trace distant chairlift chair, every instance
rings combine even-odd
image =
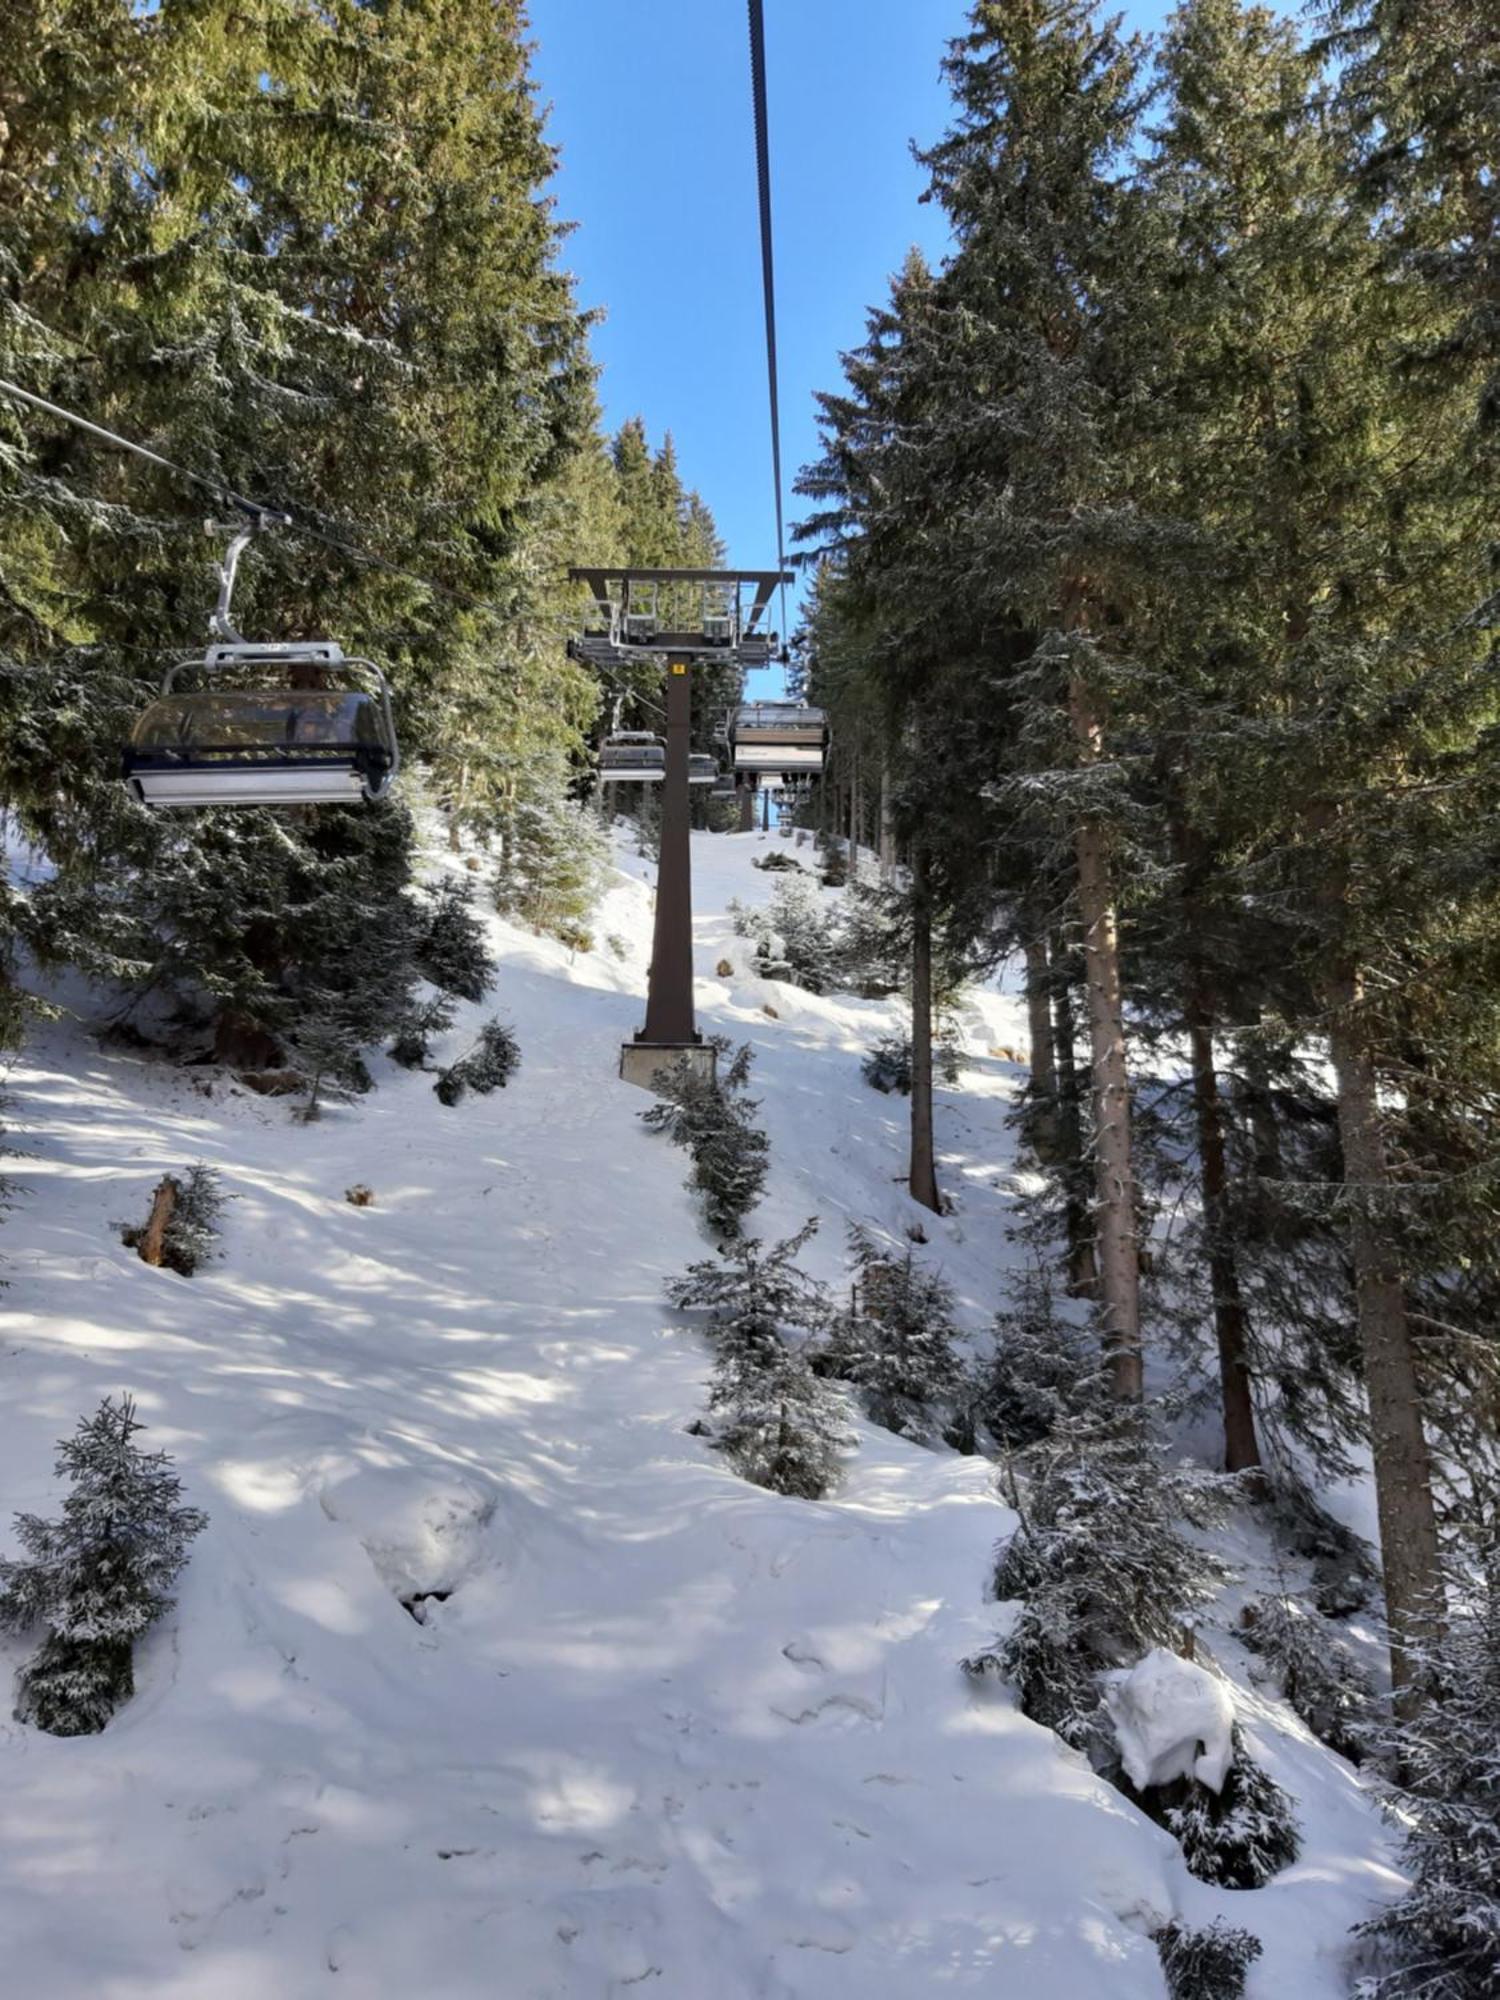
[[[826,712],[819,708],[795,703],[758,703],[741,706],[730,716],[728,733],[735,772],[813,777],[823,771],[830,741]]]
[[[600,749],[600,783],[661,783],[665,778],[666,748],[664,740],[648,732],[622,732],[608,736]]]

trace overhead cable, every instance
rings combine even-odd
[[[763,8],[762,0],[748,0],[752,94],[755,130],[771,444],[778,570],[785,569],[774,270]],[[785,621],[785,589],[782,585],[783,625]]]
[[[136,441],[109,430],[2,377],[0,392],[58,419],[111,446],[137,456],[240,511],[258,525],[280,525],[343,556],[410,582],[443,599],[505,619],[510,616],[492,601],[472,597],[394,563],[299,519],[294,511],[282,505],[249,499],[215,478],[179,465]]]

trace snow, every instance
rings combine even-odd
[[[63,1741],[0,1721],[0,1915],[8,1991],[55,2000],[495,2000],[597,2000],[638,1990],[664,2000],[909,2000],[923,1994],[1045,1992],[1055,2000],[1161,2000],[1152,1931],[1172,1916],[1249,1924],[1267,1940],[1251,1999],[1336,2000],[1348,1926],[1395,1887],[1385,1835],[1357,1779],[1262,1692],[1239,1702],[1257,1756],[1300,1801],[1304,1858],[1264,1891],[1236,1896],[1192,1881],[1173,1843],[994,1686],[971,1687],[956,1663],[989,1643],[1005,1611],[984,1599],[995,1542],[1013,1526],[986,1462],[923,1449],[863,1423],[837,1494],[808,1504],[749,1487],[688,1426],[701,1414],[708,1357],[695,1326],[663,1305],[664,1281],[707,1253],[677,1149],[641,1128],[643,1094],[616,1080],[618,1044],[638,1027],[650,932],[649,867],[624,846],[587,955],[494,921],[501,980],[484,1008],[460,1010],[443,1062],[494,1008],[516,1024],[523,1066],[506,1090],[444,1109],[426,1078],[376,1059],[377,1091],[304,1127],[281,1104],[107,1044],[76,988],[13,1070],[24,1199],[4,1229],[0,1547],[14,1548],[10,1509],[54,1510],[53,1446],[104,1393],[127,1390],[209,1520],[180,1583],[177,1608],[137,1648],[137,1694],[100,1736]],[[1005,1119],[1021,1080],[1022,1004],[1000,985],[971,997],[963,1078],[939,1097],[940,1172],[956,1212],[934,1219],[905,1195],[905,1105],[859,1082],[860,1051],[898,1021],[892,1004],[810,995],[753,976],[725,904],[765,902],[775,878],[749,867],[775,836],[694,837],[701,1025],[752,1042],[773,1173],[753,1227],[778,1238],[820,1214],[808,1268],[844,1285],[843,1222],[857,1217],[899,1246],[918,1223],[976,1333],[994,1311],[1019,1170]],[[230,1202],[222,1261],[190,1280],[143,1266],[118,1240],[162,1173],[201,1158],[221,1171]],[[26,1656],[15,1637],[0,1639],[0,1680]]]
[[[1124,1770],[1138,1791],[1191,1776],[1218,1794],[1233,1760],[1234,1703],[1224,1682],[1195,1663],[1156,1647],[1132,1667],[1109,1676],[1105,1696]]]

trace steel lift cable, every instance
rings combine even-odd
[[[310,525],[282,506],[251,500],[213,478],[177,464],[137,442],[109,430],[6,379],[0,377],[0,392],[66,423],[107,444],[148,461],[241,512],[256,525],[282,526],[339,554],[417,585],[434,595],[473,610],[487,612],[503,620],[509,615],[491,601],[479,599],[441,584]]]
[[[781,466],[774,268],[763,8],[762,0],[748,0],[751,76],[756,148],[760,231],[776,537],[777,569],[785,570],[783,495]],[[784,582],[780,587],[784,644],[786,636],[786,595]]]

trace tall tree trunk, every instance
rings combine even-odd
[[[1443,1622],[1441,1564],[1429,1451],[1422,1421],[1421,1397],[1398,1255],[1371,1207],[1372,1198],[1388,1193],[1391,1185],[1373,1056],[1361,1017],[1362,983],[1356,968],[1346,964],[1330,980],[1330,1053],[1336,1077],[1345,1184],[1353,1194],[1350,1243],[1368,1407],[1394,1688],[1399,1709],[1408,1715],[1421,1704],[1420,1651],[1441,1633]]]
[[[1223,1111],[1213,1049],[1212,1010],[1204,980],[1190,973],[1184,1012],[1188,1034],[1199,1161],[1200,1185],[1220,1375],[1226,1470],[1233,1473],[1258,1469],[1262,1463],[1251,1396],[1246,1316],[1228,1215],[1228,1174]]]
[[[916,846],[911,857],[913,924],[912,963],[912,1035],[909,1190],[914,1199],[935,1212],[942,1212],[935,1170],[932,1081],[932,980],[931,913],[927,897],[926,866],[922,848]]]
[[[1068,1248],[1068,1295],[1091,1300],[1097,1296],[1098,1278],[1094,1233],[1088,1191],[1090,1175],[1086,1158],[1081,1088],[1076,1061],[1076,1026],[1071,987],[1065,972],[1066,948],[1060,934],[1052,942],[1054,1051],[1057,1080],[1057,1109],[1056,1130],[1059,1172],[1064,1192],[1064,1217]]]
[[[1114,1395],[1121,1401],[1139,1400],[1143,1387],[1139,1310],[1139,1274],[1130,1119],[1130,1103],[1117,924],[1107,828],[1101,821],[1083,820],[1074,831],[1092,1062],[1096,1234],[1103,1335]],[[1102,728],[1090,693],[1076,675],[1069,684],[1069,716],[1081,764],[1097,762],[1102,752]]]
[[[1057,1074],[1054,1049],[1051,998],[1051,973],[1045,934],[1030,935],[1025,944],[1025,981],[1029,1036],[1028,1102],[1024,1130],[1037,1156],[1045,1164],[1055,1164],[1058,1156],[1057,1119]]]
[[[880,873],[883,880],[888,880],[893,871],[895,863],[894,837],[890,807],[890,776],[888,763],[883,760],[881,768],[879,802],[879,857]]]

